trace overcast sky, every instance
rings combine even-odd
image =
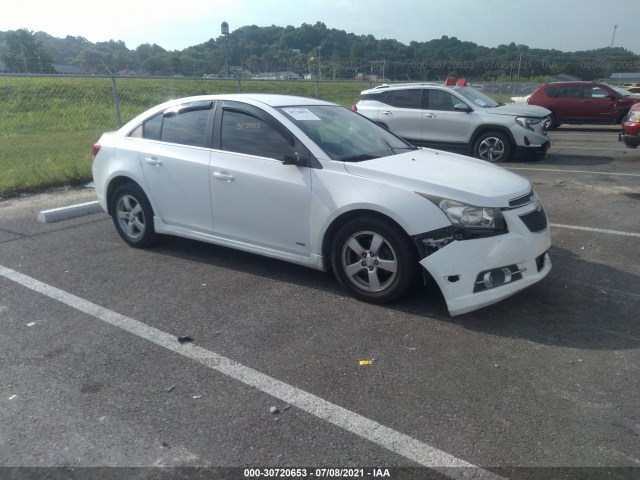
[[[424,42],[445,35],[489,47],[513,42],[536,48],[553,48],[564,51],[575,51],[606,47],[611,44],[614,25],[618,25],[614,44],[640,54],[640,0],[417,0],[186,0],[169,2],[161,0],[111,0],[103,2],[81,2],[75,0],[6,0],[0,12],[0,31],[24,28],[34,31],[44,31],[56,37],[81,36],[91,41],[123,40],[131,50],[144,43],[157,44],[168,50],[179,50],[220,36],[220,22],[228,21],[231,31],[244,25],[277,26],[313,24],[321,20],[327,27],[357,34],[371,34],[379,39],[388,38],[407,44],[412,41]]]

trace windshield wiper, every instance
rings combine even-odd
[[[365,154],[362,154],[349,157],[342,159],[342,161],[347,162],[354,162],[368,160],[379,158],[379,156],[373,155],[369,153]]]
[[[381,137],[380,139],[385,146],[389,151],[389,153],[393,154],[397,151],[402,150],[417,150],[417,147],[413,146],[399,147],[394,147],[389,144],[385,139]]]
[[[391,147],[394,152],[400,150],[407,150],[414,151],[419,149],[418,147],[414,146],[407,146],[405,147]]]
[[[392,154],[394,153],[392,148],[390,145],[384,138],[380,137],[380,139],[385,146],[391,155]]]

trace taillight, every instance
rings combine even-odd
[[[357,112],[358,110],[357,106],[355,105],[354,104],[351,108],[352,111]]]
[[[95,158],[100,150],[101,146],[99,143],[95,143],[92,147],[92,156],[95,160]]]

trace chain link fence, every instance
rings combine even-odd
[[[114,130],[148,108],[170,99],[193,95],[243,92],[289,94],[324,99],[349,107],[357,102],[361,91],[378,84],[367,81],[267,80],[112,77],[86,76],[79,77],[59,76],[0,76],[0,198],[7,198],[16,194],[91,181],[91,147],[103,132]],[[510,96],[527,95],[536,85],[509,83],[480,83],[472,85],[507,103]]]
[[[343,82],[230,80],[166,78],[24,76],[0,76],[0,196],[5,198],[16,193],[88,181],[91,177],[91,147],[104,131],[114,130],[148,108],[173,98],[195,95],[245,92],[286,94],[320,98],[349,106],[356,102],[360,91],[369,87],[369,83]]]

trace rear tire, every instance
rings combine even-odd
[[[156,239],[156,235],[153,223],[153,210],[145,194],[139,186],[133,183],[128,183],[117,188],[111,199],[111,206],[110,210],[115,227],[119,234],[130,246],[138,248],[143,248],[151,245]]]

